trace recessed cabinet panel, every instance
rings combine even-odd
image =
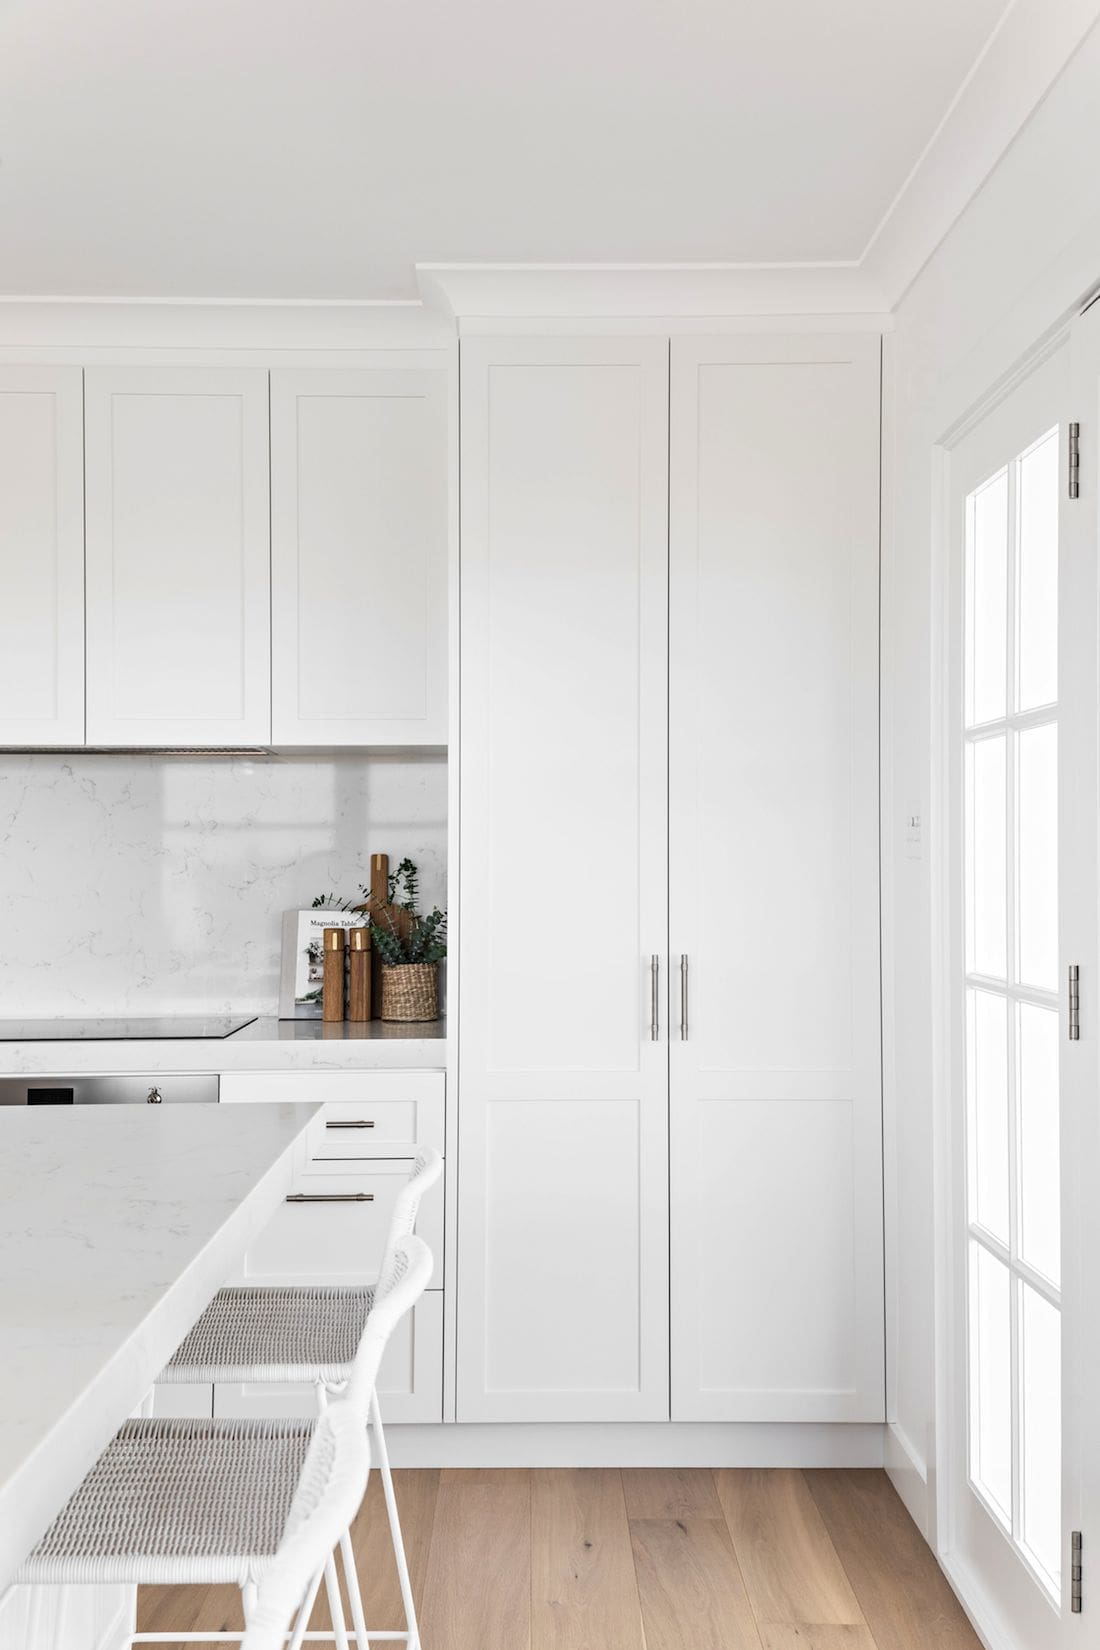
[[[2,366],[0,374],[0,745],[50,746],[82,744],[84,736],[84,594],[82,376],[79,368]]]
[[[446,744],[448,479],[446,367],[397,370],[274,371],[272,377],[273,725],[276,744]]]
[[[461,1203],[459,1213],[458,1417],[462,1420],[602,1420],[667,1418],[667,1048],[651,1038],[652,1003],[666,988],[649,961],[666,950],[667,342],[649,339],[493,340],[462,345],[462,662]]]
[[[670,941],[675,965],[685,956],[685,1028],[677,1015],[671,1049],[673,1417],[704,1420],[881,1420],[883,1377],[878,839],[878,538],[880,342],[876,336],[677,338],[672,345],[670,537]],[[755,1246],[737,1225],[746,1208],[759,1211]],[[728,1221],[732,1223],[721,1259],[708,1250]],[[843,1350],[817,1313],[846,1328]],[[782,1251],[790,1260],[771,1277],[772,1258]]]
[[[86,459],[88,742],[136,746],[270,744],[269,549],[267,374],[261,371],[156,368],[90,369],[86,376]]]
[[[845,1405],[860,1420],[861,1349],[857,1305],[855,1150],[851,1101],[792,1101],[710,1100],[698,1104],[694,1145],[699,1200],[698,1258],[704,1307],[695,1329],[700,1401],[735,1407],[741,1420],[837,1420]]]
[[[494,363],[487,372],[479,422],[466,421],[464,443],[484,441],[484,465],[469,464],[464,519],[464,689],[471,707],[462,757],[473,777],[465,789],[467,865],[483,892],[467,922],[486,944],[484,987],[474,982],[476,1029],[486,1070],[572,1073],[604,1071],[612,1083],[640,1070],[647,998],[639,968],[659,909],[650,819],[642,813],[644,787],[662,779],[664,548],[659,453],[663,416],[640,364],[614,363],[595,357],[566,365]],[[511,966],[512,924],[522,910],[537,918],[541,943],[524,948],[522,968]],[[483,535],[472,525],[483,514]]]
[[[525,1394],[554,1393],[563,1407],[576,1402],[578,1419],[588,1419],[592,1392],[622,1396],[635,1404],[643,1392],[641,1279],[647,1275],[648,1220],[660,1212],[643,1207],[642,1141],[637,1101],[540,1100],[490,1103],[486,1139],[488,1167],[485,1288],[487,1305],[486,1388],[517,1418],[533,1418]]]

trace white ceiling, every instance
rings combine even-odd
[[[0,0],[0,294],[314,299],[414,297],[416,261],[811,263],[859,261],[998,23],[1004,0],[403,0]]]

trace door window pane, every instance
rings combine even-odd
[[[1011,1529],[1012,1475],[1010,1283],[1008,1269],[986,1249],[971,1239],[969,1310],[970,1382],[970,1476]]]
[[[1058,700],[1058,529],[1059,441],[1057,429],[1019,461],[1018,607],[1018,708],[1023,711]]]
[[[968,725],[994,720],[1006,714],[1008,491],[1008,471],[1003,469],[968,500],[966,561],[967,573],[966,721]]]
[[[971,990],[967,994],[968,1043],[967,1054],[971,1218],[1006,1244],[1009,1240],[1009,1182],[1008,1024],[1006,999],[985,991]]]
[[[1021,1503],[1022,1541],[1057,1587],[1060,1578],[1061,1532],[1061,1409],[1060,1312],[1025,1283],[1020,1282],[1021,1357]]]
[[[1053,991],[1058,989],[1058,913],[1057,820],[1058,793],[1057,726],[1049,724],[1020,732],[1017,736],[1018,845],[1017,850],[1018,955],[1019,977],[1024,984]]]
[[[1059,1020],[1057,1010],[1024,1004],[1018,1005],[1017,1055],[1018,1075],[1020,1218],[1019,1250],[1022,1258],[1057,1285],[1060,1280],[1059,1052]]]
[[[967,746],[967,970],[1003,980],[1006,976],[1006,745],[1003,735],[978,741]]]

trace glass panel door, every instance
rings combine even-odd
[[[970,1484],[1053,1600],[1060,1597],[1060,1266],[1057,865],[1057,629],[1059,429],[1054,426],[973,488],[965,497],[964,754],[967,1216],[968,1466]]]
[[[1071,1639],[1068,1579],[1069,1527],[1077,1527],[1079,1465],[1074,1450],[1079,1418],[1066,1410],[1067,1299],[1077,1322],[1078,1285],[1064,1295],[1063,1257],[1080,1249],[1079,1216],[1065,1186],[1066,1067],[1064,1002],[1065,888],[1082,854],[1061,816],[1066,777],[1080,766],[1080,725],[1064,718],[1065,518],[1068,351],[1063,348],[1020,384],[951,451],[952,608],[948,702],[951,750],[949,983],[952,1066],[950,1125],[956,1193],[950,1225],[950,1405],[944,1421],[947,1489],[941,1508],[940,1547],[1003,1612],[1025,1650],[1056,1650]]]

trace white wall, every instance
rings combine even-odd
[[[0,755],[0,1018],[129,1012],[277,1011],[281,913],[331,891],[349,898],[368,877],[371,852],[388,852],[393,866],[406,853],[419,865],[426,908],[445,899],[447,770],[439,755],[318,753],[253,759],[124,755]]]
[[[902,301],[888,349],[884,580],[884,914],[887,930],[884,960],[889,1221],[891,1232],[889,1411],[894,1427],[888,1457],[915,1517],[933,1534],[934,1496],[925,1496],[923,1476],[934,1464],[933,1163],[933,1001],[930,864],[938,848],[930,834],[932,794],[933,618],[930,598],[933,527],[933,449],[951,427],[1100,282],[1100,179],[1094,163],[1100,147],[1100,32],[1094,30]],[[916,811],[925,823],[919,851],[907,840],[907,817]]]

